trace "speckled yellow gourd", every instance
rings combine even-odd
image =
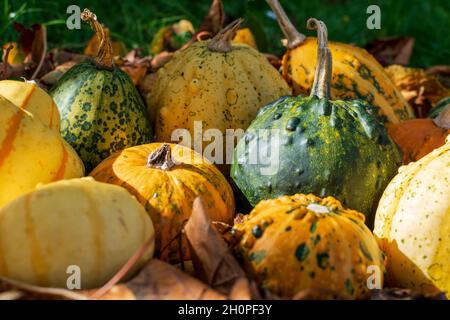
[[[399,173],[389,184],[380,201],[376,215],[374,233],[380,240],[381,245],[387,257],[387,279],[391,285],[410,288],[425,292],[434,291],[436,288],[445,292],[450,299],[450,137],[448,137],[445,145],[433,151],[418,161],[400,168]]]
[[[76,153],[62,138],[59,133],[51,129],[34,115],[14,105],[8,100],[0,96],[0,207],[16,197],[35,188],[38,183],[46,183],[62,179],[82,177],[84,173],[83,163]]]
[[[277,71],[271,65],[263,55],[249,46],[230,43],[240,21],[236,21],[224,29],[212,40],[197,42],[183,50],[176,52],[172,60],[159,70],[157,76],[156,87],[148,99],[149,112],[155,124],[155,137],[157,141],[172,142],[171,136],[174,129],[187,128],[194,140],[194,121],[201,121],[204,131],[210,128],[219,129],[224,135],[226,129],[246,129],[255,116],[260,107],[284,95],[290,94],[290,89]]]
[[[329,46],[333,61],[331,92],[334,99],[359,99],[367,101],[371,105],[377,107],[379,115],[384,122],[397,123],[415,117],[412,109],[402,95],[383,68],[365,49],[342,43],[330,42]],[[287,39],[287,50],[282,60],[282,75],[294,90],[294,94],[308,94],[313,86],[315,68],[317,61],[317,39],[312,37],[305,38],[303,34],[299,33],[289,20],[286,14],[277,0],[266,0],[271,7]]]
[[[40,120],[52,129],[59,133],[60,127],[60,117],[58,109],[54,101],[49,94],[48,94],[36,84],[31,81],[25,81],[25,82],[9,80],[2,80],[0,83],[0,94],[15,105],[27,111]]]
[[[240,44],[245,44],[252,47],[257,50],[257,44],[252,32],[249,28],[244,28],[237,30],[236,34],[233,39],[231,43]]]
[[[235,249],[243,258],[245,265],[261,287],[285,299],[289,299],[302,290],[307,289],[330,290],[341,297],[352,298],[362,298],[370,292],[367,284],[383,286],[384,263],[382,254],[373,235],[364,223],[364,216],[359,212],[343,208],[340,202],[331,197],[322,199],[313,195],[296,194],[292,196],[285,196],[270,200],[261,201],[244,220],[235,224],[231,232],[233,237],[239,241]],[[378,275],[378,283],[374,279]]]
[[[154,233],[152,222],[141,205],[124,189],[120,187],[95,181],[91,178],[81,178],[61,181],[43,186],[15,200],[0,210],[0,275],[31,284],[67,288],[67,279],[71,275],[67,273],[68,266],[78,266],[81,273],[81,289],[98,287],[104,284],[120,269],[142,244],[149,240]],[[151,257],[153,252],[153,243],[147,249],[140,264]]]
[[[190,257],[187,239],[183,238],[179,241],[172,241],[181,233],[185,223],[191,215],[193,202],[196,197],[201,196],[211,215],[211,220],[232,223],[235,205],[232,189],[223,175],[218,171],[216,167],[191,149],[179,145],[171,144],[152,143],[128,148],[107,158],[89,174],[97,180],[122,186],[135,196],[146,209],[152,220],[158,233],[156,239],[156,250],[160,259],[172,262],[180,262],[180,253],[187,261]]]

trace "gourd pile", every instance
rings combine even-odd
[[[120,273],[122,282],[131,279],[157,259],[173,265],[194,261],[193,275],[200,274],[206,270],[195,270],[200,253],[186,234],[196,202],[207,212],[206,227],[221,225],[221,246],[231,253],[260,292],[290,300],[304,290],[328,290],[343,298],[364,299],[370,294],[369,277],[374,275],[377,286],[407,288],[426,295],[440,292],[450,298],[450,96],[436,104],[427,118],[418,118],[391,76],[366,50],[346,44],[328,41],[328,31],[324,22],[311,17],[307,22],[307,29],[316,30],[317,37],[305,37],[296,30],[277,0],[267,0],[288,40],[279,71],[258,50],[250,29],[241,29],[242,20],[236,20],[207,39],[200,38],[187,21],[161,31],[152,43],[152,52],[158,53],[164,41],[160,38],[186,28],[190,34],[182,44],[170,42],[174,52],[152,77],[154,82],[150,93],[143,98],[128,74],[115,65],[114,52],[108,29],[87,9],[81,14],[98,36],[98,53],[94,58],[74,65],[46,92],[35,81],[0,80],[0,279],[9,279],[34,286],[66,288],[69,266],[81,268],[81,289],[98,289]],[[211,139],[228,139],[230,129],[243,131],[242,137],[232,137],[234,151],[221,144],[215,151],[225,154],[221,163],[215,163],[205,154]],[[266,156],[275,149],[278,155],[275,172],[266,174],[267,162],[252,162],[252,157]],[[194,147],[188,148],[176,133],[180,128],[191,135]],[[197,122],[203,132],[216,129],[216,135],[205,139],[197,136]],[[274,149],[272,132],[278,137]]]

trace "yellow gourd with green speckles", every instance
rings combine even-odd
[[[158,78],[156,87],[148,99],[149,112],[155,124],[155,137],[158,142],[171,142],[173,130],[183,128],[188,130],[194,140],[194,121],[201,121],[204,131],[211,128],[220,130],[225,136],[225,129],[246,129],[255,116],[260,107],[284,95],[290,94],[290,89],[277,71],[271,65],[263,55],[247,45],[229,44],[240,23],[236,22],[223,29],[213,40],[197,42],[185,49],[177,52],[172,60],[158,71]]]
[[[232,191],[230,186],[222,174],[213,165],[191,149],[179,145],[169,144],[154,143],[126,149],[109,157],[97,166],[91,174],[96,180],[109,183],[120,185],[129,190],[146,209],[155,224],[157,232],[156,247],[161,259],[174,262],[179,261],[182,253],[187,260],[189,256],[186,239],[182,237],[182,247],[179,246],[180,240],[170,241],[179,236],[184,224],[191,215],[193,201],[197,196],[201,196],[204,203],[210,208],[211,220],[231,223],[233,218],[235,205]]]
[[[374,233],[380,240],[381,245],[387,257],[387,279],[390,284],[401,287],[407,287],[426,292],[438,289],[445,292],[450,299],[450,137],[448,137],[445,145],[433,151],[418,161],[400,168],[399,173],[389,184],[380,201],[376,216]]]
[[[74,284],[78,274],[82,289],[94,288],[104,285],[113,275],[117,273],[133,254],[145,243],[149,243],[142,259],[133,269],[130,274],[146,260],[152,257],[154,243],[151,238],[154,233],[152,222],[140,204],[123,188],[95,181],[91,178],[65,180],[41,186],[32,192],[22,196],[0,209],[0,275],[35,285],[67,288],[67,283]]]
[[[331,197],[322,199],[313,195],[296,194],[292,196],[284,196],[276,199],[261,201],[243,221],[235,224],[231,232],[234,238],[238,240],[236,251],[243,259],[246,266],[255,277],[260,286],[284,298],[291,298],[300,291],[308,288],[330,290],[340,296],[352,298],[363,298],[368,292],[367,282],[382,286],[384,266],[382,254],[373,235],[364,223],[364,216],[359,212],[343,208],[340,202]],[[369,279],[370,276],[378,277],[378,281]]]
[[[396,123],[415,117],[412,109],[379,63],[364,49],[342,43],[332,42],[329,45],[333,61],[331,92],[333,97],[337,99],[361,99],[376,107],[383,120],[392,123]],[[282,60],[282,75],[294,90],[294,94],[305,94],[310,92],[314,79],[314,72],[317,61],[317,39],[310,37],[306,38],[295,29],[277,0],[266,0],[272,8],[284,33],[288,39],[287,44],[288,49]]]

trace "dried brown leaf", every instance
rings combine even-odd
[[[172,59],[172,58],[174,54],[175,53],[163,51],[155,56],[152,60],[151,63],[151,67],[153,71],[156,71],[163,66]]]
[[[185,226],[184,231],[190,246],[192,260],[198,277],[215,289],[222,293],[226,294],[230,293],[236,282],[241,278],[247,278],[246,274],[232,254],[227,245],[218,232],[212,225],[206,208],[199,197],[194,200],[192,215]],[[251,286],[253,298],[259,297],[255,286],[252,281]]]
[[[150,56],[142,57],[138,54],[142,51],[139,49],[134,49],[129,52],[123,57],[117,57],[114,59],[115,65],[121,69],[129,75],[135,85],[138,85],[142,80],[150,69],[151,67],[151,62],[152,58]]]
[[[349,299],[345,297],[340,294],[339,293],[332,290],[324,289],[312,288],[308,288],[297,293],[292,299],[293,300],[347,300]]]
[[[391,38],[377,39],[371,42],[365,46],[366,50],[374,56],[381,64],[385,66],[393,64],[408,65],[411,57],[415,41],[414,38],[408,37],[393,37]]]
[[[53,86],[67,71],[75,65],[78,63],[74,61],[68,61],[63,64],[58,66],[53,70],[41,77],[40,81],[47,86]]]
[[[86,296],[69,290],[57,288],[53,288],[41,287],[27,284],[0,276],[0,300],[85,300]]]
[[[202,282],[192,277],[173,266],[160,260],[154,259],[149,261],[136,277],[126,283],[114,286],[109,292],[100,298],[102,300],[116,300],[120,299],[131,300],[218,300],[225,299],[225,297]],[[85,293],[89,295],[91,291]]]
[[[224,25],[225,21],[225,14],[223,5],[221,0],[213,0],[208,12],[208,13],[201,24],[197,33],[206,32],[210,33],[213,36],[217,34],[221,29]]]
[[[385,288],[378,290],[372,290],[371,293],[370,300],[430,300],[446,300],[444,292],[438,292],[426,294],[422,294],[409,289],[397,288]]]
[[[392,65],[384,69],[385,70],[404,97],[413,108],[417,117],[422,118],[426,117],[430,109],[442,99],[450,95],[450,90],[444,87],[438,79],[433,75],[428,74],[422,69],[404,67],[399,65]]]

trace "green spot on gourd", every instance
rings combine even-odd
[[[310,251],[306,243],[301,243],[297,248],[295,252],[295,257],[296,255],[297,260],[302,261],[304,261],[308,256]]]

